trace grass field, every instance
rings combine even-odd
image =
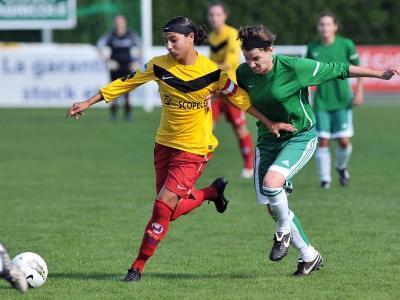
[[[30,291],[23,299],[120,299],[124,298],[159,299],[195,298],[213,299],[400,299],[400,275],[399,196],[400,142],[397,128],[400,111],[399,107],[365,107],[355,111],[356,133],[351,170],[353,176],[350,188],[340,188],[335,180],[332,188],[326,191],[318,188],[318,181],[313,161],[295,178],[295,193],[289,199],[291,207],[299,216],[312,242],[325,258],[325,268],[306,278],[291,278],[291,273],[295,270],[297,256],[292,248],[286,260],[275,264],[266,259],[271,245],[274,222],[266,215],[265,208],[256,203],[252,182],[240,179],[241,160],[233,133],[225,122],[220,123],[217,133],[220,139],[220,146],[199,182],[199,187],[208,184],[217,176],[226,176],[230,181],[227,192],[232,204],[224,215],[217,214],[213,205],[204,204],[201,208],[173,223],[167,236],[148,265],[139,284],[126,284],[120,281],[136,255],[155,198],[152,152],[155,131],[158,125],[159,111],[149,114],[137,111],[135,123],[109,123],[106,110],[95,110],[88,112],[85,119],[78,122],[64,119],[65,110],[0,110],[0,239],[6,242],[12,253],[31,251],[41,254],[47,262],[49,270],[48,280],[42,288]],[[4,282],[0,282],[0,299],[18,299],[22,297]],[[251,121],[251,128],[255,133],[255,126]]]

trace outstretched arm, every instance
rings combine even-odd
[[[293,132],[297,129],[292,125],[287,123],[281,122],[276,122],[272,121],[265,116],[250,104],[250,100],[248,98],[248,94],[243,90],[237,87],[235,93],[231,94],[231,98],[220,90],[215,91],[206,98],[210,104],[208,107],[211,108],[211,102],[217,99],[220,99],[224,102],[237,108],[245,112],[250,114],[263,123],[276,137],[280,138],[280,131],[284,131]],[[233,101],[238,100],[234,96],[239,97],[244,97],[246,105],[243,106],[243,100],[238,102],[240,106]]]
[[[74,103],[67,113],[66,117],[73,117],[78,120],[81,115],[82,117],[84,111],[94,104],[103,100],[108,103],[116,99],[121,95],[126,93],[147,82],[156,79],[153,72],[153,67],[151,61],[147,67],[145,71],[135,71],[120,78],[101,88],[99,92],[90,98],[84,101]]]
[[[377,78],[385,80],[390,80],[395,74],[400,75],[400,67],[390,68],[389,69],[385,71],[362,67],[350,65],[349,68],[349,77],[368,77]]]

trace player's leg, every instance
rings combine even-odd
[[[352,152],[352,145],[350,139],[354,134],[352,118],[352,109],[342,109],[334,112],[333,118],[333,133],[332,138],[337,139],[336,156],[336,169],[339,174],[339,180],[341,185],[345,186],[349,183],[350,175],[348,169],[348,163],[350,159]]]
[[[131,281],[140,281],[143,269],[147,261],[154,253],[159,242],[165,235],[168,229],[174,207],[173,204],[161,201],[158,196],[153,207],[152,215],[146,226],[142,242],[138,254],[136,258],[124,279],[124,281],[130,282]],[[171,148],[156,144],[154,150],[154,163],[156,178],[156,190],[157,196],[162,195],[163,186],[168,174],[168,170],[173,149]],[[168,190],[164,190],[164,201],[174,200],[174,195],[168,194]]]
[[[269,168],[264,179],[264,190],[268,198],[270,211],[277,222],[277,227],[273,245],[270,256],[270,260],[281,260],[287,253],[289,241],[291,240],[294,247],[299,251],[301,261],[296,272],[308,273],[312,270],[308,268],[311,263],[313,271],[321,266],[317,262],[322,263],[322,257],[320,261],[318,252],[310,245],[297,217],[290,210],[288,206],[287,197],[282,188],[284,183],[290,179],[298,172],[302,169],[312,156],[316,148],[317,139],[312,131],[298,135],[282,145],[282,149],[273,163]],[[304,271],[304,266],[306,266],[306,270]]]
[[[156,144],[155,151],[156,185],[157,185],[158,196],[154,206],[152,216],[146,227],[139,253],[131,268],[125,278],[125,281],[139,281],[145,265],[148,260],[154,253],[159,243],[165,236],[169,228],[170,222],[198,207],[206,200],[218,201],[222,198],[226,200],[225,209],[228,201],[224,198],[223,192],[227,182],[223,183],[222,191],[220,185],[216,184],[217,180],[210,186],[200,190],[194,190],[195,183],[202,172],[210,156],[200,156]],[[162,187],[160,187],[163,180]]]
[[[4,244],[0,242],[0,277],[6,280],[16,289],[22,292],[26,292],[28,289],[28,285],[24,274],[17,266],[12,263],[8,252]]]
[[[254,167],[254,158],[253,143],[251,135],[248,129],[245,115],[242,111],[228,104],[224,104],[224,110],[226,114],[227,119],[231,124],[234,129],[236,136],[238,140],[244,164],[240,177],[249,179],[253,177]]]
[[[218,99],[213,102],[212,103],[211,108],[212,106],[212,111],[213,125],[214,130],[219,119],[220,115],[222,111],[222,104],[223,104],[222,100]]]
[[[318,147],[316,151],[316,156],[317,168],[320,180],[320,186],[323,188],[329,188],[331,183],[331,156],[329,147],[329,143],[331,136],[331,113],[327,111],[317,111],[316,116],[317,124],[316,122],[317,131],[319,139]]]
[[[126,121],[132,121],[133,119],[132,111],[132,107],[130,103],[130,95],[131,94],[127,93],[124,95],[125,101],[124,106],[124,110],[125,114],[124,117]]]

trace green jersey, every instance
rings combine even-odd
[[[255,108],[272,121],[277,121],[289,123],[296,127],[297,131],[294,133],[282,133],[281,138],[287,138],[310,129],[315,125],[315,118],[308,99],[308,86],[317,85],[335,78],[348,78],[349,74],[349,65],[344,63],[322,63],[308,59],[277,55],[273,55],[273,69],[266,74],[260,74],[254,73],[246,63],[241,64],[236,71],[238,85],[247,91],[250,96],[251,103]],[[272,133],[260,122],[258,122],[258,136],[273,137]]]
[[[359,57],[355,46],[352,40],[340,36],[336,36],[334,41],[331,45],[326,45],[320,41],[316,41],[309,44],[308,47],[306,57],[312,59],[322,62],[338,62],[347,63],[355,65],[359,65]],[[334,79],[318,86],[314,99],[314,107],[316,111],[320,110],[325,111],[331,111],[350,108],[352,104],[352,94],[348,80],[342,80]]]

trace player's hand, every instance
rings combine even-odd
[[[361,105],[362,103],[363,105],[364,99],[362,95],[356,95],[354,99],[353,100],[353,106],[355,106],[356,107]]]
[[[77,121],[79,118],[84,116],[84,111],[90,106],[88,102],[89,101],[81,101],[83,102],[78,102],[74,103],[70,109],[68,111],[66,115],[66,118],[75,118]]]
[[[106,64],[108,69],[111,71],[115,71],[119,69],[120,68],[120,64],[115,60],[112,59],[108,60]]]
[[[397,74],[398,75],[400,75],[400,67],[396,67],[394,68],[390,68],[384,72],[383,73],[381,77],[382,79],[386,80],[390,80],[393,76]]]
[[[281,122],[273,122],[269,125],[269,129],[278,139],[280,136],[280,131],[294,132],[297,129],[292,125],[287,123]]]
[[[212,104],[213,102],[219,98],[220,98],[221,92],[221,90],[215,90],[215,91],[206,97],[207,103],[207,109],[211,110]]]

